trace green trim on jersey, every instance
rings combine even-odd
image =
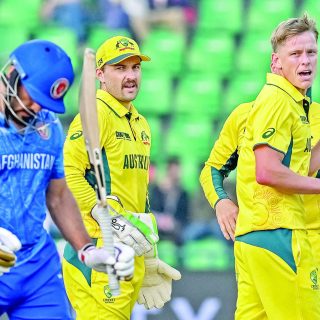
[[[228,176],[232,170],[233,171],[237,166],[238,158],[239,157],[238,153],[238,149],[237,148],[234,152],[226,162],[221,168],[219,171],[222,173],[224,177],[228,177]]]
[[[211,173],[212,181],[215,191],[218,196],[218,201],[216,201],[215,205],[217,204],[219,200],[226,199],[230,199],[228,195],[224,189],[223,182],[226,176],[227,178],[229,174],[229,173],[237,167],[238,155],[238,150],[236,150],[221,168],[220,170],[217,169],[213,167],[211,167]]]
[[[284,158],[283,157],[282,164],[289,168],[290,166],[292,154],[293,144],[293,138],[291,135],[291,140]]]
[[[222,171],[215,169],[217,168],[212,167],[211,169],[211,173],[213,185],[216,193],[217,194],[219,199],[216,203],[220,200],[223,199],[229,199],[229,198],[223,187],[224,175],[220,172]]]
[[[282,229],[269,230],[255,231],[236,237],[236,241],[243,242],[255,246],[263,248],[272,252],[284,260],[295,273],[297,272],[297,267],[294,260],[292,249],[292,230],[286,229]]]
[[[105,180],[106,192],[107,194],[111,194],[111,178],[110,169],[108,161],[106,154],[105,148],[102,149],[102,150],[103,168],[104,166]]]

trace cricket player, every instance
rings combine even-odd
[[[311,143],[311,136],[309,122],[309,103],[305,94],[307,88],[311,86],[316,69],[317,55],[317,32],[313,21],[305,16],[303,18],[291,19],[282,23],[275,31],[272,38],[273,49],[272,62],[276,69],[274,74],[267,74],[267,83],[260,93],[249,112],[245,133],[239,136],[240,153],[237,180],[237,192],[239,203],[239,217],[235,208],[230,220],[227,213],[224,223],[227,234],[232,234],[235,219],[237,219],[235,245],[236,269],[238,280],[238,295],[236,319],[319,319],[319,288],[317,282],[317,264],[310,253],[310,243],[305,230],[305,218],[308,213],[303,206],[303,197],[297,193],[319,193],[319,180],[307,177],[309,170]],[[202,179],[203,186],[209,182],[203,170]],[[227,199],[221,199],[216,205],[217,211],[220,202],[220,208]],[[315,169],[315,164],[311,164],[311,174]],[[313,223],[314,228],[319,221],[315,219]],[[317,155],[317,146],[313,149]],[[277,284],[276,292],[273,283]],[[227,196],[221,193],[221,198]]]
[[[134,251],[128,246],[119,244],[119,254],[116,260],[103,249],[95,248],[83,224],[79,210],[64,178],[63,157],[63,145],[64,137],[62,127],[55,113],[64,113],[65,109],[63,98],[74,80],[74,73],[70,59],[60,47],[51,42],[42,40],[32,40],[17,47],[10,55],[9,61],[0,71],[0,210],[0,315],[6,312],[10,319],[58,319],[63,320],[72,319],[70,307],[62,280],[60,259],[53,240],[43,226],[47,210],[65,238],[70,242],[81,260],[81,265],[105,272],[108,265],[114,267],[114,272],[119,276],[132,276],[134,265]]]
[[[227,240],[231,239],[234,241],[236,222],[239,208],[231,199],[225,190],[223,184],[225,178],[229,175],[232,170],[236,169],[241,146],[241,141],[245,131],[245,126],[248,115],[255,101],[252,102],[244,103],[236,107],[227,119],[204,167],[201,172],[200,181],[207,200],[215,211],[221,231]],[[308,237],[311,243],[312,251],[318,267],[320,270],[320,252],[319,248],[320,240],[320,228],[319,195],[304,195],[304,199],[306,227],[308,230]],[[312,148],[316,142],[320,140],[320,104],[316,102],[312,102],[310,106],[309,116],[312,135]]]
[[[317,42],[318,34],[314,21],[306,16],[295,18],[282,22],[274,31],[271,40],[273,50],[272,63],[276,69],[275,73],[267,74],[267,82],[256,99],[248,117],[239,159],[237,177],[237,193],[239,204],[239,213],[236,226],[235,257],[238,282],[238,294],[236,319],[258,319],[262,318],[277,319],[287,318],[294,319],[318,319],[320,312],[319,288],[317,284],[317,267],[312,254],[305,228],[305,212],[303,198],[300,194],[320,194],[320,180],[308,176],[319,168],[314,161],[318,155],[318,144],[314,148],[311,157],[311,134],[309,120],[309,100],[305,93],[312,84],[316,73],[317,61]],[[275,294],[273,283],[277,283],[277,289]]]
[[[139,91],[141,79],[141,62],[151,60],[148,56],[141,54],[137,43],[132,39],[122,36],[116,36],[105,41],[98,49],[96,55],[96,76],[100,83],[100,87],[96,93],[101,147],[103,155],[109,206],[113,215],[112,224],[115,241],[126,243],[135,249],[135,273],[131,282],[121,283],[121,295],[115,297],[109,292],[107,275],[83,268],[78,263],[74,263],[75,252],[70,246],[66,246],[63,263],[64,280],[68,296],[76,312],[78,320],[87,320],[100,318],[116,320],[130,320],[130,315],[137,300],[148,309],[155,307],[160,308],[170,299],[172,280],[178,280],[181,276],[179,272],[162,261],[157,257],[156,244],[158,240],[156,222],[148,207],[148,173],[150,160],[151,132],[146,119],[140,114],[132,103]],[[101,213],[95,205],[94,181],[83,138],[80,117],[78,114],[70,125],[64,149],[67,182],[79,205],[85,225],[94,242],[101,246],[101,230],[95,218]]]

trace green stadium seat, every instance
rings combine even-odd
[[[15,48],[23,43],[28,40],[30,35],[28,30],[22,26],[11,26],[9,29],[8,27],[1,24],[0,25],[0,41],[1,45],[0,56],[0,63],[1,67],[8,59],[9,55]]]
[[[168,130],[165,146],[165,152],[168,157],[174,156],[181,157],[191,157],[194,159],[201,161],[207,158],[212,146],[212,142],[216,133],[213,128],[213,123],[211,119],[202,115],[198,116],[174,116],[171,120]]]
[[[146,118],[149,124],[151,131],[152,140],[151,141],[151,161],[153,162],[157,162],[162,156],[162,121],[160,117],[152,116],[151,116],[146,117]]]
[[[270,36],[265,35],[265,33],[252,31],[245,34],[238,50],[236,66],[237,70],[241,72],[250,72],[254,69],[253,65],[259,66],[259,71],[265,73],[270,71],[271,54],[272,50],[270,40]]]
[[[247,20],[247,31],[260,31],[266,33],[270,37],[272,32],[282,20],[293,17],[295,14],[295,2],[291,0],[252,0],[249,9]]]
[[[217,32],[209,34],[207,33],[196,33],[192,42],[187,59],[187,66],[190,71],[199,72],[205,72],[209,73],[214,77],[228,77],[233,70],[235,57],[235,50],[234,37],[228,33],[224,32]]]
[[[256,73],[252,73],[252,74],[244,72],[245,73],[240,73],[233,78],[230,82],[226,92],[225,102],[226,108],[223,110],[228,114],[237,106],[241,103],[253,101],[257,96],[262,88],[265,82],[266,74]]]
[[[177,267],[179,264],[179,254],[178,249],[174,242],[173,242],[169,240],[161,240],[161,238],[157,245],[159,258],[168,264],[173,267]]]
[[[162,72],[149,72],[149,70],[145,72],[145,66],[151,62],[142,63],[142,68],[143,72],[142,77],[142,81],[140,91],[134,103],[142,114],[149,115],[165,115],[170,113],[172,107],[171,103],[172,97],[172,80],[169,74]]]
[[[241,32],[243,24],[243,13],[244,15],[243,1],[241,0],[216,1],[212,0],[203,0],[199,2],[198,27],[197,25],[198,30],[209,31],[226,31],[235,34]]]
[[[212,74],[197,72],[199,73],[190,73],[181,77],[180,82],[176,90],[175,112],[178,114],[185,115],[201,114],[206,115],[212,118],[219,116],[221,105],[220,101],[221,93],[221,82],[219,78],[215,78]]]
[[[184,154],[186,155],[181,155],[181,159],[180,157],[182,172],[181,181],[182,185],[187,192],[192,195],[198,190],[200,186],[199,181],[200,169],[199,171],[200,165],[204,165],[203,164],[208,157],[211,149],[206,149],[207,154],[206,158],[204,154],[200,157],[197,155],[194,156],[192,153]],[[215,139],[213,135],[211,140]]]
[[[320,103],[320,75],[317,75],[312,86],[312,100],[318,103]]]
[[[97,50],[100,45],[106,40],[111,37],[121,35],[129,37],[131,37],[131,36],[130,32],[126,29],[107,29],[107,27],[103,25],[99,24],[91,24],[90,27],[87,42],[87,47],[93,48],[93,49]]]
[[[234,265],[232,249],[223,240],[212,238],[204,238],[206,239],[188,241],[184,245],[182,249],[182,261],[184,269],[190,271],[224,271],[231,270]]]
[[[320,15],[320,2],[315,0],[305,0],[301,2],[303,3],[302,4],[299,10],[299,15],[301,15],[306,12],[309,13],[307,14],[317,20]]]
[[[42,0],[24,0],[19,2],[12,0],[2,0],[0,3],[0,23],[9,27],[14,27],[22,26],[28,30],[33,30],[41,26],[40,11],[42,4]]]
[[[145,54],[151,57],[151,62],[145,65],[145,69],[153,72],[158,71],[162,72],[165,70],[166,73],[172,77],[178,77],[184,66],[186,47],[186,38],[182,34],[173,32],[169,30],[165,29],[152,29],[147,37],[141,45],[141,51]]]
[[[64,122],[69,124],[77,113],[79,112],[79,107],[78,103],[79,97],[79,85],[80,83],[79,76],[76,76],[74,82],[69,90],[66,95],[64,99],[65,104],[66,108],[66,112],[64,114],[60,114],[58,115],[60,119]]]
[[[50,26],[45,26],[35,32],[35,38],[37,38],[51,41],[62,47],[66,51],[70,57],[75,71],[77,71],[80,67],[80,60],[78,52],[77,36],[71,29],[52,25]]]

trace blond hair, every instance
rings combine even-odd
[[[296,18],[291,18],[281,22],[273,32],[271,38],[271,43],[273,52],[277,52],[279,46],[281,46],[287,39],[291,37],[307,31],[313,32],[317,42],[318,38],[318,32],[315,20],[308,17],[306,13],[302,17]]]

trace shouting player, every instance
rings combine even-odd
[[[312,129],[320,122],[310,117],[308,99],[305,95],[307,88],[311,86],[316,69],[317,55],[317,38],[318,34],[313,21],[305,15],[303,18],[291,19],[280,24],[273,34],[272,74],[267,75],[268,82],[255,102],[240,105],[229,117],[202,173],[200,179],[209,202],[215,207],[221,229],[226,238],[235,238],[236,269],[238,280],[238,295],[236,319],[317,319],[319,315],[319,290],[317,282],[317,268],[319,264],[319,254],[315,255],[315,262],[310,251],[310,240],[318,238],[319,218],[310,205],[316,201],[305,197],[306,211],[303,205],[303,197],[296,193],[320,193],[319,180],[302,176],[308,174],[310,161],[311,139],[309,124],[311,118]],[[237,206],[230,201],[222,186],[223,177],[236,167],[239,152],[239,170],[237,178],[237,193],[239,201],[239,217]],[[318,104],[313,104],[311,114],[315,115]],[[310,173],[317,167],[312,163]],[[273,283],[277,283],[276,294]],[[315,253],[318,244],[312,248]],[[309,229],[307,238],[305,227]],[[317,157],[317,146],[314,151]]]

